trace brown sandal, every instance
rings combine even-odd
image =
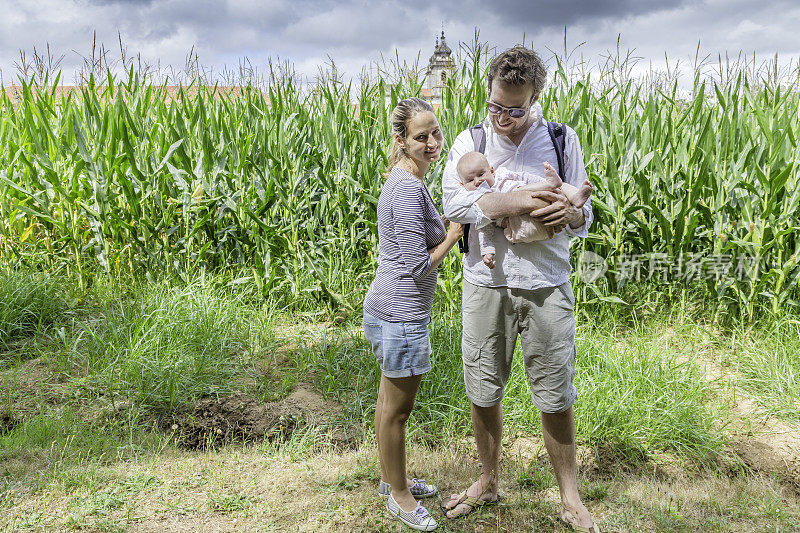
[[[481,499],[491,485],[491,480],[477,497],[471,497],[467,495],[469,487],[459,494],[457,503],[452,508],[446,508],[443,503],[439,505],[445,517],[449,519],[453,519],[469,515],[471,513],[480,507],[498,504],[502,499],[499,493],[499,491],[494,500],[485,500]],[[448,516],[448,511],[451,511],[462,504],[469,506],[469,510],[466,512],[454,517]],[[451,498],[448,502],[452,501],[452,496]]]

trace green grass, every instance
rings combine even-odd
[[[37,490],[53,481],[66,490],[72,487],[90,487],[97,483],[92,474],[92,465],[134,458],[162,447],[166,437],[135,420],[89,420],[81,407],[64,406],[26,419],[10,430],[0,434],[0,489],[14,489],[21,485]],[[77,477],[70,467],[80,465],[84,473]]]
[[[724,360],[739,376],[739,382],[753,394],[766,411],[796,423],[800,423],[800,321],[793,317],[786,317],[760,330],[750,330],[740,329],[729,341],[730,348]]]
[[[112,299],[83,305],[63,334],[35,337],[47,342],[40,352],[58,352],[46,361],[66,380],[65,401],[72,396],[66,416],[58,418],[46,410],[2,435],[9,449],[44,449],[55,441],[69,448],[75,441],[91,456],[106,456],[116,448],[105,448],[108,441],[98,436],[99,427],[78,423],[74,409],[83,404],[128,402],[130,422],[136,425],[144,412],[165,412],[190,405],[201,397],[224,395],[240,389],[270,402],[285,397],[298,382],[311,380],[319,390],[343,403],[343,422],[360,424],[366,434],[370,430],[380,373],[361,331],[359,314],[354,313],[343,327],[324,330],[318,337],[301,327],[304,319],[242,297],[235,289],[200,278],[190,283],[148,282],[127,286],[98,286],[90,297]],[[674,312],[662,315],[657,314],[640,322],[602,313],[592,321],[581,312],[577,334],[576,384],[581,394],[575,406],[579,441],[606,449],[631,462],[643,461],[653,452],[668,451],[692,460],[713,461],[725,444],[720,431],[728,415],[716,393],[694,365],[678,358],[694,341],[705,342],[709,334],[703,323]],[[429,443],[470,433],[469,405],[462,382],[459,315],[442,303],[434,311],[431,326],[433,369],[423,380],[409,425],[409,438]],[[797,320],[786,320],[777,327],[754,331],[747,340],[732,340],[730,358],[754,392],[770,399],[784,397],[784,412],[797,397]],[[540,432],[540,413],[533,406],[518,347],[512,374],[503,403],[507,432]],[[278,330],[293,343],[282,362],[277,360]],[[2,401],[10,407],[23,392],[9,388]],[[266,375],[256,368],[255,361],[275,366]],[[673,345],[663,339],[667,328],[676,341]],[[73,422],[77,433],[64,433]]]
[[[5,408],[36,395],[36,410],[23,415],[13,427],[0,431],[0,512],[17,507],[26,499],[54,491],[71,501],[62,518],[66,527],[110,529],[126,527],[131,498],[157,490],[166,482],[149,472],[112,480],[105,466],[145,461],[174,445],[150,414],[190,405],[197,398],[241,389],[267,402],[281,399],[297,383],[312,381],[319,391],[343,403],[342,423],[361,427],[368,446],[379,373],[355,312],[341,327],[317,328],[312,321],[331,316],[320,303],[321,314],[282,308],[258,301],[249,289],[210,277],[189,281],[97,282],[78,303],[54,318],[51,327],[29,331],[20,358],[37,357],[54,372],[43,376],[60,396],[37,396],[34,388],[12,388],[20,369],[6,368],[0,378]],[[610,304],[578,309],[576,384],[581,394],[575,407],[579,444],[591,446],[605,469],[644,472],[652,455],[667,452],[702,475],[721,475],[714,462],[724,453],[725,391],[707,382],[700,373],[701,355],[737,372],[753,397],[794,423],[788,403],[797,393],[798,318],[790,316],[776,322],[722,329],[692,301],[683,306],[665,294],[644,312],[622,313]],[[460,446],[461,439],[470,435],[469,404],[463,389],[460,352],[460,322],[457,308],[440,297],[432,320],[433,371],[425,376],[409,424],[409,438],[420,453]],[[612,522],[621,528],[645,522],[662,529],[725,528],[748,522],[786,527],[797,522],[794,515],[783,510],[781,492],[757,496],[747,491],[735,502],[723,494],[717,509],[714,497],[700,510],[688,495],[681,505],[631,504],[622,502],[618,482],[585,471],[584,499],[616,510]],[[506,436],[538,434],[541,430],[518,354],[503,404]],[[265,441],[252,448],[260,456],[302,465],[311,463],[327,441],[323,429],[301,426],[288,441]],[[221,484],[187,512],[206,512],[245,519],[263,511],[259,497]],[[354,464],[317,488],[317,492],[344,493],[358,498],[378,480],[379,470],[374,456],[360,457]],[[532,493],[549,493],[556,483],[547,464],[523,464],[511,457],[507,479],[530,501]],[[546,519],[554,507],[547,502],[530,506],[524,502],[496,516],[488,512],[475,520],[509,523],[519,519],[518,512],[533,514],[542,527],[553,527]],[[46,515],[31,512],[7,522],[15,527],[44,528]],[[111,399],[131,402],[126,415],[108,416]],[[52,278],[54,285],[69,286],[69,278]],[[274,365],[266,375],[257,363]],[[249,449],[233,442],[230,450]]]
[[[516,474],[516,482],[520,488],[536,491],[544,490],[557,485],[556,479],[550,467],[541,465],[537,463],[532,463],[525,468],[521,468]]]
[[[727,416],[709,385],[704,382],[699,370],[691,365],[676,362],[677,353],[661,346],[658,333],[649,331],[649,323],[624,334],[616,325],[593,322],[579,327],[577,334],[576,384],[581,394],[575,406],[578,436],[584,442],[610,449],[633,461],[645,460],[653,451],[672,451],[683,457],[711,461],[721,450],[724,442],[716,424]],[[409,437],[427,441],[470,432],[469,405],[463,385],[460,339],[460,323],[457,316],[434,314],[431,327],[433,369],[422,381],[409,425]],[[320,344],[309,346],[302,352],[303,372],[313,371],[318,387],[342,400],[351,416],[368,426],[371,422],[380,374],[369,347],[363,337],[334,333]],[[509,431],[541,431],[540,416],[532,402],[518,346],[511,378],[503,401],[504,419]]]
[[[186,283],[148,282],[126,287],[97,287],[94,296],[113,300],[87,305],[64,336],[64,349],[57,344],[50,363],[67,381],[66,397],[77,397],[81,403],[128,404],[130,422],[135,425],[146,412],[164,412],[191,405],[196,399],[243,390],[269,402],[282,398],[300,381],[312,381],[319,390],[343,403],[342,422],[360,424],[365,434],[370,432],[380,373],[361,331],[359,314],[353,314],[344,327],[325,330],[318,338],[302,328],[303,319],[239,297],[236,291],[205,280]],[[656,319],[630,328],[604,317],[592,322],[578,321],[576,383],[581,394],[575,407],[579,441],[608,449],[629,462],[645,460],[652,452],[669,451],[693,460],[712,461],[724,445],[717,424],[727,416],[693,365],[677,362],[677,352],[661,344]],[[469,404],[462,382],[459,314],[451,312],[448,305],[438,305],[431,324],[433,369],[423,380],[409,424],[409,438],[431,444],[470,432]],[[92,425],[75,425],[81,431],[70,437],[45,408],[42,415],[5,434],[3,439],[17,439],[35,449],[51,443],[84,438],[92,455],[105,456],[108,452]],[[540,413],[533,407],[518,348],[512,374],[503,403],[507,432],[540,432]],[[276,360],[277,331],[294,338],[282,364]],[[254,364],[254,360],[280,366],[263,375]],[[10,406],[23,392],[9,389],[4,400]],[[320,436],[308,434],[312,441]]]
[[[661,343],[657,322],[626,335],[620,343],[620,332],[614,328],[584,328],[579,335],[576,381],[581,394],[576,406],[576,421],[580,433],[587,436],[591,442],[622,451],[625,455],[646,457],[651,450],[666,450],[697,459],[711,458],[722,450],[723,440],[717,428],[727,415],[699,370],[690,363],[678,363],[677,354]]]
[[[74,291],[62,276],[55,276],[27,269],[13,270],[2,268],[0,272],[0,341],[0,351],[5,350],[10,342],[21,337],[32,335],[50,326],[65,314],[69,310]]]
[[[88,337],[86,359],[74,364],[83,364],[86,377],[98,390],[129,400],[140,406],[162,410],[185,405],[202,396],[227,394],[231,392],[231,378],[248,358],[245,348],[250,330],[242,315],[244,308],[235,298],[198,283],[177,287],[162,283],[143,286],[131,297],[111,302],[103,318],[102,326],[97,333],[86,327]]]

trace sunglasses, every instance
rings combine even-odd
[[[494,115],[499,115],[504,111],[512,118],[521,118],[528,112],[528,108],[511,108],[505,107],[490,101],[487,101],[487,107],[489,112]]]

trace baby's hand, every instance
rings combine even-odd
[[[486,266],[492,270],[495,266],[495,261],[494,257],[495,255],[494,253],[491,253],[483,255],[483,261]]]

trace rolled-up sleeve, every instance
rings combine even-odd
[[[418,283],[430,273],[432,260],[426,246],[426,240],[423,208],[425,201],[422,186],[398,186],[394,192],[395,196],[392,203],[395,236],[400,255],[400,259],[410,276]]]
[[[443,193],[443,208],[445,217],[454,222],[464,224],[473,224],[477,229],[490,223],[491,219],[484,215],[477,202],[488,190],[482,188],[474,191],[467,191],[462,185],[458,176],[456,168],[460,157],[466,153],[474,150],[474,145],[470,131],[466,130],[457,136],[449,153],[444,171],[442,187]]]
[[[574,186],[579,189],[588,178],[584,164],[583,155],[578,136],[572,128],[567,127],[567,132],[565,142],[565,165],[566,169],[565,176],[566,182]],[[594,219],[590,196],[582,208],[585,220],[584,224],[577,228],[571,228],[568,224],[565,229],[568,235],[576,237],[584,238],[588,237],[588,230]]]

